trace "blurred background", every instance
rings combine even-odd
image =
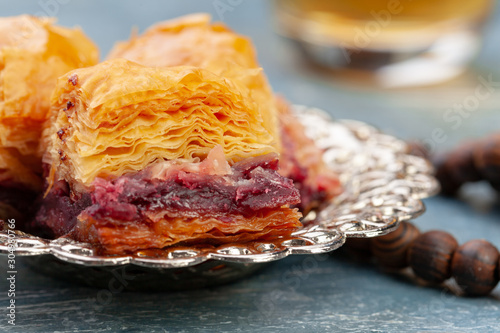
[[[156,22],[193,12],[210,12],[215,20],[222,21],[240,33],[251,37],[256,46],[260,62],[276,92],[282,94],[293,103],[318,107],[326,110],[336,117],[363,120],[401,138],[422,140],[434,151],[444,150],[455,145],[466,137],[478,137],[498,129],[500,122],[500,33],[500,16],[497,1],[471,0],[460,2],[450,0],[437,2],[401,0],[379,1],[318,1],[214,0],[210,1],[188,0],[183,2],[154,0],[143,2],[128,0],[117,3],[110,1],[47,0],[10,2],[2,0],[0,14],[6,16],[24,14],[56,16],[60,24],[66,26],[79,26],[99,45],[103,59],[116,41],[128,39],[133,28],[141,32]],[[485,82],[490,82],[490,87],[483,88]]]

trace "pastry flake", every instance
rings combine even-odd
[[[96,177],[117,177],[129,172],[139,171],[155,161],[167,160],[204,158],[214,146],[221,145],[228,160],[235,162],[247,157],[276,152],[275,144],[277,133],[268,131],[263,124],[264,114],[269,112],[253,100],[251,91],[244,86],[200,68],[185,66],[162,68],[145,67],[123,59],[105,61],[93,67],[74,70],[60,78],[52,99],[51,127],[46,130],[43,141],[47,151],[44,161],[57,170],[60,179],[64,179],[79,190],[89,187]]]
[[[47,118],[50,106],[50,96],[59,76],[75,68],[97,64],[98,52],[96,46],[78,29],[65,28],[54,25],[55,19],[23,16],[0,18],[0,183],[25,187],[40,190],[42,182],[38,175],[42,171],[38,147],[43,124]]]
[[[230,79],[233,83],[245,86],[251,93],[252,99],[268,112],[263,113],[263,125],[268,132],[274,133],[278,131],[277,109],[274,103],[272,90],[264,73],[257,60],[257,56],[253,44],[248,37],[237,34],[221,22],[211,23],[211,17],[207,14],[192,14],[178,18],[161,22],[152,26],[139,36],[133,35],[130,40],[117,43],[108,55],[108,59],[124,58],[146,66],[159,67],[184,66],[193,66],[202,68],[222,77]],[[280,138],[276,137],[275,145],[279,150]]]
[[[234,32],[222,23],[211,23],[209,14],[193,14],[176,19],[165,21],[152,26],[139,36],[133,35],[129,41],[117,43],[107,58],[125,58],[148,66],[163,67],[183,65],[191,65],[204,68],[221,76],[230,78],[235,82],[240,82],[251,90],[254,98],[264,108],[269,110],[267,123],[277,127],[281,134],[278,149],[280,153],[281,173],[286,177],[292,178],[301,193],[302,201],[299,207],[305,212],[318,207],[323,201],[331,199],[341,191],[337,175],[326,167],[322,159],[321,151],[306,136],[300,122],[290,113],[290,107],[279,97],[277,104],[265,75],[261,72],[251,40]],[[255,75],[243,77],[240,73],[242,68],[255,71]]]

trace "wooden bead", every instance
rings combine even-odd
[[[499,260],[497,264],[497,270],[496,275],[499,280],[500,280],[500,257],[499,255]]]
[[[453,255],[458,246],[456,239],[450,233],[436,230],[427,232],[417,237],[408,251],[408,260],[409,264],[416,276],[420,277],[424,280],[435,283],[439,283],[443,282],[451,277],[451,263]]]
[[[477,141],[465,143],[445,156],[438,156],[435,160],[436,168],[437,166],[436,177],[440,182],[443,194],[451,195],[455,193],[465,182],[478,181],[482,179],[481,175],[477,169],[474,160],[474,154],[479,145]]]
[[[371,248],[373,255],[381,265],[392,268],[404,268],[408,266],[407,257],[407,252],[410,246],[419,234],[419,231],[412,223],[403,221],[400,225],[397,230],[389,234],[372,239],[371,244]]]
[[[370,243],[371,239],[369,238],[348,238],[344,246],[350,250],[358,251],[361,252],[365,252],[369,253],[370,251]]]
[[[495,287],[499,280],[498,271],[499,259],[500,255],[498,250],[491,244],[487,241],[483,240],[472,240],[462,245],[456,250],[452,260],[451,271],[453,276],[457,283],[465,294],[471,296],[483,296],[489,294]]]
[[[482,144],[478,148],[474,153],[474,161],[476,168],[481,174],[482,178],[496,184],[500,183],[500,134],[496,134],[483,140]]]
[[[348,238],[344,246],[342,246],[342,252],[351,259],[357,262],[362,262],[369,263],[372,259],[370,245],[370,238]],[[332,253],[335,254],[336,250]]]

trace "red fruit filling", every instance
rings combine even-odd
[[[246,159],[229,167],[220,147],[213,149],[205,160],[195,163],[172,161],[158,163],[143,171],[124,175],[115,179],[96,178],[88,194],[81,195],[77,200],[68,188],[59,184],[52,189],[42,203],[36,224],[47,226],[54,238],[69,233],[74,239],[99,244],[106,253],[121,253],[152,248],[160,248],[181,242],[206,241],[213,243],[224,243],[288,235],[300,226],[300,213],[288,206],[300,203],[300,196],[292,181],[278,174],[278,155],[272,154]]]

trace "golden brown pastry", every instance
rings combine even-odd
[[[236,65],[246,68],[259,68],[253,45],[247,37],[237,34],[222,23],[218,22],[212,24],[210,14],[192,14],[166,21],[154,25],[148,29],[140,36],[133,35],[129,41],[117,43],[108,55],[108,59],[125,58],[148,66],[165,67],[183,65],[190,65],[205,68],[217,74],[221,74],[225,71],[229,71]]]
[[[271,90],[264,75],[260,70],[252,43],[248,38],[237,34],[221,23],[210,23],[210,16],[206,14],[193,14],[154,25],[140,36],[132,36],[129,41],[117,43],[107,58],[125,58],[149,66],[165,67],[183,65],[190,65],[204,68],[218,75],[242,81],[253,91],[253,96],[263,108],[270,110],[269,115],[279,114],[279,119],[269,121],[269,125],[277,121],[282,144],[278,149],[282,155],[280,159],[281,164],[280,171],[285,177],[292,178],[300,190],[302,202],[299,207],[306,212],[338,194],[341,190],[337,175],[327,168],[322,159],[321,152],[304,133],[304,129],[291,113],[289,107],[283,99],[278,99],[276,104]],[[250,79],[239,76],[240,68],[260,71]],[[275,111],[278,107],[280,112]]]
[[[254,47],[250,39],[234,32],[222,23],[210,23],[211,17],[207,14],[193,14],[159,23],[149,28],[140,36],[133,35],[129,41],[117,43],[108,56],[108,59],[124,58],[146,66],[158,67],[181,66],[186,65],[200,67],[213,73],[244,85],[251,91],[253,100],[263,108],[270,110],[264,114],[264,124],[269,132],[277,132],[278,124],[276,107],[273,99],[272,90],[262,69],[258,63]],[[279,137],[275,143],[279,146]]]
[[[97,64],[98,52],[94,44],[78,29],[71,29],[55,26],[53,19],[24,15],[15,17],[0,18],[0,186],[23,187],[34,190],[41,190],[42,182],[38,175],[41,171],[40,156],[37,151],[43,123],[47,118],[50,102],[50,96],[59,76],[75,68]]]
[[[0,220],[17,219],[17,227],[22,228],[22,221],[30,216],[34,200],[43,188],[41,156],[38,149],[42,126],[48,115],[50,104],[50,96],[59,76],[75,68],[97,64],[98,52],[96,46],[78,29],[71,29],[55,26],[53,19],[23,15],[15,17],[0,18]]]
[[[181,159],[192,160],[196,157],[206,157],[209,151],[218,144],[222,147],[228,160],[235,162],[243,158],[277,152],[275,144],[280,132],[268,130],[265,114],[270,112],[252,99],[252,91],[244,86],[200,68],[184,66],[161,68],[146,67],[123,59],[116,59],[92,67],[75,70],[60,78],[52,100],[53,117],[45,138],[47,150],[46,162],[50,165],[77,190],[87,189],[96,177],[120,176],[128,172],[139,171],[155,161]],[[247,75],[252,76],[252,71],[247,71]]]
[[[75,239],[98,244],[108,253],[121,253],[150,248],[159,248],[180,243],[205,241],[219,243],[275,237],[289,234],[300,226],[300,214],[289,206],[301,201],[292,181],[279,175],[276,142],[280,134],[266,123],[275,109],[263,108],[254,98],[253,90],[237,80],[219,76],[205,69],[189,66],[158,68],[147,67],[122,59],[115,59],[90,67],[72,71],[60,78],[52,99],[50,126],[44,133],[43,144],[46,150],[44,160],[51,168],[47,194],[34,225],[55,237],[69,233]],[[241,69],[239,75],[253,77],[255,71]]]

